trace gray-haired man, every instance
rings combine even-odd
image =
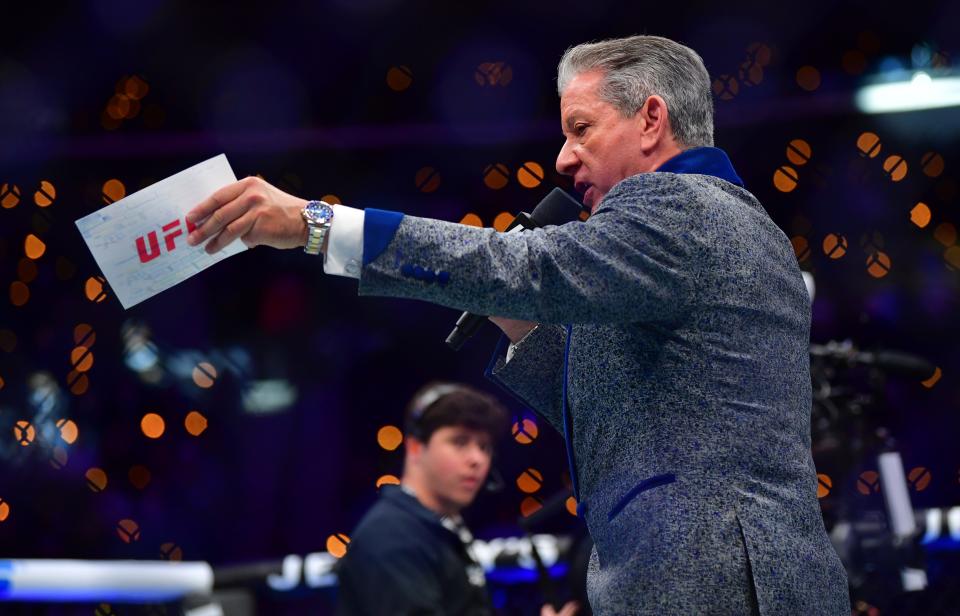
[[[389,212],[309,204],[252,177],[222,189],[191,212],[200,227],[190,238],[213,252],[232,241],[325,251],[325,271],[359,278],[360,294],[411,297],[481,314],[502,315],[494,320],[507,335],[492,360],[489,374],[564,432],[575,490],[595,545],[587,584],[591,605],[598,614],[850,614],[845,574],[825,532],[816,497],[815,471],[810,452],[809,301],[789,242],[743,185],[725,154],[712,146],[712,105],[708,73],[697,53],[663,37],[640,36],[576,46],[563,55],[558,76],[564,144],[556,162],[558,171],[571,176],[593,213],[589,220],[520,234],[505,234]]]

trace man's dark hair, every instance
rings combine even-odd
[[[506,430],[508,421],[508,413],[502,404],[492,396],[466,385],[454,383],[432,382],[419,389],[408,404],[405,414],[405,428],[406,434],[426,443],[437,429],[449,426],[461,426],[489,433],[492,442],[496,442]]]

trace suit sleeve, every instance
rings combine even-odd
[[[690,210],[670,191],[648,189],[651,174],[642,174],[619,183],[606,197],[602,205],[589,220],[520,233],[499,233],[492,230],[409,216],[395,218],[396,226],[373,241],[365,228],[363,265],[359,288],[360,294],[413,298],[476,313],[554,324],[648,322],[674,322],[690,304],[696,278],[698,233],[692,228]],[[365,226],[373,226],[369,209]]]

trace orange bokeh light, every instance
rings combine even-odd
[[[886,172],[892,181],[897,182],[901,181],[907,176],[908,166],[905,160],[900,155],[891,155],[884,160],[883,167],[884,171]]]
[[[115,94],[108,103],[106,109],[107,115],[114,120],[120,120],[125,119],[130,111],[131,103],[131,99],[125,94]]]
[[[876,278],[882,278],[888,274],[891,266],[891,259],[887,254],[881,251],[878,251],[868,256],[866,263],[868,272],[870,275]]]
[[[832,259],[838,259],[843,257],[847,250],[848,244],[847,240],[843,235],[832,233],[826,236],[822,244],[823,253]]]
[[[538,432],[538,427],[535,421],[529,418],[525,418],[514,423],[512,427],[511,433],[516,442],[522,445],[526,445],[530,444],[537,438]]]
[[[536,492],[542,487],[543,481],[542,473],[534,468],[528,468],[517,477],[516,484],[519,490],[525,493],[530,494]]]
[[[18,280],[11,283],[9,289],[9,296],[12,305],[19,307],[24,305],[29,301],[30,295],[29,287],[24,283]]]
[[[794,190],[797,186],[799,178],[796,170],[789,166],[785,165],[777,169],[774,174],[773,179],[774,186],[781,192],[788,193]]]
[[[944,222],[937,226],[934,231],[934,238],[940,243],[946,247],[954,246],[957,240],[957,232],[956,228],[952,223]]]
[[[941,379],[942,375],[942,371],[940,367],[936,367],[933,375],[929,378],[920,383],[926,388],[931,388]]]
[[[70,360],[74,370],[81,372],[87,372],[92,368],[94,361],[94,356],[91,350],[84,346],[77,346],[72,350]]]
[[[947,263],[951,266],[956,269],[960,269],[960,247],[955,245],[947,248],[944,254],[944,258]]]
[[[441,175],[434,167],[426,166],[418,170],[415,176],[415,184],[418,190],[424,193],[432,193],[438,189],[441,181]]]
[[[131,484],[138,489],[142,490],[150,483],[152,476],[148,468],[142,465],[135,465],[128,470],[128,478]]]
[[[913,224],[920,228],[925,228],[929,223],[931,219],[931,211],[928,205],[922,202],[918,202],[910,211],[910,219]]]
[[[330,205],[342,204],[341,199],[337,195],[333,194],[329,194],[322,196],[320,200]]]
[[[817,496],[819,500],[829,495],[832,488],[832,479],[827,475],[822,473],[817,475],[818,480],[817,489]]]
[[[795,254],[799,262],[805,261],[810,255],[810,249],[808,241],[804,236],[796,236],[791,239],[791,243],[794,249]]]
[[[168,542],[161,545],[160,550],[160,556],[162,560],[177,561],[182,561],[183,557],[182,548],[172,542]]]
[[[403,440],[402,432],[396,426],[390,425],[385,425],[378,430],[377,437],[377,441],[380,447],[388,451],[393,451],[399,447]]]
[[[108,204],[112,203],[126,196],[126,189],[124,183],[117,179],[110,179],[105,182],[102,187],[102,193],[103,201]]]
[[[141,420],[141,429],[144,435],[152,439],[157,439],[161,437],[165,430],[165,423],[162,417],[155,413],[146,413]]]
[[[39,207],[44,208],[50,206],[56,198],[56,188],[52,183],[46,180],[42,180],[38,189],[34,195],[35,204]]]
[[[101,492],[107,487],[108,481],[107,474],[100,468],[93,467],[88,470],[85,475],[89,488],[95,492]]]
[[[484,227],[481,218],[477,215],[473,213],[468,213],[460,220],[460,224],[478,227]]]
[[[89,380],[86,374],[75,370],[71,370],[67,377],[67,384],[71,392],[75,395],[83,395],[89,389]]]
[[[876,134],[869,132],[864,132],[857,138],[857,147],[861,156],[868,158],[874,158],[881,152],[881,143],[879,138]]]
[[[931,482],[932,478],[930,471],[925,467],[919,466],[914,468],[908,473],[907,478],[910,485],[913,488],[918,492],[925,490]]]
[[[200,362],[194,369],[192,373],[192,377],[195,384],[201,388],[209,388],[213,386],[217,377],[217,371],[215,367],[208,362]]]
[[[18,420],[13,427],[13,431],[15,438],[20,445],[25,447],[30,445],[34,440],[36,434],[35,429],[29,421],[23,420]]]
[[[27,235],[24,241],[24,251],[26,256],[31,259],[39,259],[46,251],[46,244],[38,237],[32,233]]]
[[[802,139],[793,139],[788,145],[786,152],[786,156],[791,163],[800,166],[806,164],[810,159],[812,155],[812,149],[808,142]]]
[[[800,68],[796,74],[796,80],[798,85],[803,89],[811,92],[819,88],[821,84],[821,76],[819,70],[812,66],[807,65]]]
[[[509,178],[509,170],[506,165],[500,163],[496,163],[487,166],[484,170],[483,175],[484,179],[484,183],[489,189],[498,190],[503,188],[507,185]]]
[[[78,438],[79,432],[77,424],[72,420],[64,418],[57,421],[56,425],[59,430],[61,438],[68,444],[74,444]]]
[[[525,188],[535,188],[541,184],[545,176],[543,167],[539,164],[533,161],[529,161],[522,164],[516,173],[518,182]]]
[[[543,504],[541,500],[534,496],[527,496],[522,500],[520,507],[521,515],[524,517],[528,517],[542,508]]]
[[[390,474],[386,474],[378,478],[376,482],[376,486],[378,489],[384,485],[400,485],[400,479],[394,475]]]
[[[496,230],[501,232],[505,231],[508,226],[512,223],[515,217],[508,212],[500,212],[495,218],[493,222],[493,226]]]
[[[5,184],[0,185],[0,207],[7,209],[11,209],[19,205],[21,192],[18,186],[13,184],[3,183]]]
[[[391,67],[387,72],[386,81],[389,88],[394,91],[401,92],[407,89],[412,84],[413,78],[412,72],[410,68],[404,65]]]
[[[116,529],[116,531],[120,539],[126,543],[130,543],[138,541],[141,536],[139,525],[134,520],[128,519],[123,519],[118,522]]]
[[[122,80],[122,87],[117,87],[117,92],[124,94],[132,100],[138,100],[143,98],[149,91],[149,85],[140,77],[135,75]]]
[[[199,412],[194,410],[187,415],[184,421],[185,428],[190,435],[198,436],[206,430],[208,426],[208,422],[205,416]]]
[[[346,534],[340,533],[329,536],[326,542],[327,551],[336,558],[342,558],[346,553],[350,542],[350,538]]]
[[[75,344],[82,347],[91,348],[96,340],[96,335],[94,329],[89,324],[81,323],[74,327],[74,340]]]
[[[106,291],[104,287],[105,279],[99,276],[87,278],[84,288],[87,299],[96,303],[102,302],[106,297]]]
[[[921,167],[925,175],[932,178],[938,177],[944,172],[945,164],[943,157],[939,154],[935,152],[926,152],[921,158]]]

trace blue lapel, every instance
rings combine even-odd
[[[743,180],[737,175],[729,158],[723,150],[713,147],[698,147],[684,151],[665,162],[655,172],[662,172],[700,174],[713,176],[744,188]]]

